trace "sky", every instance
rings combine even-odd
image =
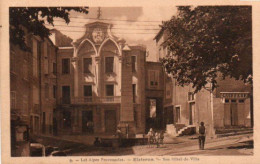
[[[98,7],[89,7],[89,14],[83,14],[75,12],[70,12],[71,22],[67,26],[62,19],[56,19],[54,22],[55,28],[59,30],[64,34],[68,36],[74,40],[78,39],[84,35],[85,31],[84,25],[91,22],[100,21],[113,24],[112,32],[114,36],[125,39],[127,44],[131,45],[140,44],[147,46],[147,51],[149,51],[149,56],[147,57],[147,61],[156,61],[156,43],[153,39],[160,30],[160,26],[162,22],[168,20],[177,13],[177,8],[174,6],[162,7],[101,7],[101,15],[100,20],[96,19],[98,14]]]

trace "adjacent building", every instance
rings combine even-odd
[[[56,106],[55,99],[52,99],[52,101],[46,101],[47,96],[51,92],[47,90],[47,86],[56,85],[56,78],[50,75],[51,64],[56,61],[56,48],[48,38],[42,39],[40,37],[28,34],[26,36],[26,42],[29,48],[29,51],[22,51],[18,45],[10,44],[10,80],[11,120],[11,136],[12,152],[12,156],[19,156],[23,155],[21,151],[23,146],[22,146],[29,137],[33,135],[38,135],[42,132],[45,133],[45,122],[50,126],[52,125],[52,117],[53,109]],[[46,117],[44,113],[52,113]],[[49,128],[49,132],[51,135],[51,128]],[[48,119],[49,121],[45,121]]]
[[[236,127],[252,127],[252,106],[253,108],[252,99],[252,85],[244,84],[243,81],[227,78],[223,80],[219,77],[217,81],[219,86],[211,93],[210,90],[204,89],[195,94],[191,84],[183,87],[177,85],[176,79],[164,72],[164,93],[163,106],[165,115],[164,119],[169,132],[175,135],[181,135],[181,133],[190,132],[194,131],[194,129],[198,129],[200,122],[205,122],[206,128],[209,129],[214,129],[213,131],[209,130],[206,132],[213,134],[215,129],[219,128]],[[167,47],[164,42],[167,38],[167,31],[163,29],[154,38],[157,44],[157,60],[159,61],[168,54]],[[210,89],[210,84],[205,87]]]

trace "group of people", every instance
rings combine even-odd
[[[163,145],[164,135],[164,131],[158,132],[153,131],[153,130],[151,127],[147,135],[148,137],[148,141],[149,147],[154,144],[158,145],[156,146],[159,147],[161,145]]]
[[[159,131],[155,132],[151,127],[147,135],[148,139],[149,148],[150,147],[152,146],[150,145],[156,144],[157,146],[157,148],[161,146],[159,145],[163,145],[164,137],[164,131]],[[200,123],[199,132],[198,140],[199,142],[199,149],[203,150],[204,149],[206,129],[205,130],[204,122],[202,122]],[[116,135],[114,135],[118,137],[120,142],[121,142],[121,138],[123,137],[123,133],[121,132],[120,128],[117,128]]]
[[[158,132],[153,131],[153,130],[151,127],[147,135],[148,139],[148,141],[149,147],[154,144],[156,144],[158,148],[159,147],[161,143],[163,146],[164,135],[164,131]],[[200,123],[199,132],[198,140],[199,142],[199,148],[200,150],[204,150],[205,138],[206,138],[205,133],[206,135],[206,129],[204,125],[204,122],[202,122]]]

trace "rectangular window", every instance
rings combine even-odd
[[[194,101],[195,99],[195,94],[192,92],[188,92],[188,101]]]
[[[114,57],[106,57],[105,60],[105,72],[108,73],[113,73],[114,71]]]
[[[229,103],[229,99],[225,99],[225,103]]]
[[[244,99],[240,99],[239,102],[240,103],[244,103]]]
[[[180,107],[176,107],[176,122],[179,123],[180,121],[180,115],[181,117],[180,112]]]
[[[46,82],[45,87],[45,98],[49,98],[49,86]]]
[[[53,98],[56,98],[57,94],[56,96],[57,92],[57,88],[54,84],[53,86]]]
[[[114,96],[114,85],[106,85],[106,96]]]
[[[84,58],[83,61],[84,73],[92,73],[92,58]]]
[[[11,91],[10,95],[11,93],[11,109],[15,109],[16,105],[16,92],[15,91]]]
[[[158,71],[150,70],[149,73],[149,82],[150,80],[149,84],[151,88],[157,88],[159,83],[159,72]]]
[[[136,62],[136,56],[131,56],[132,68],[132,72],[136,72],[137,65]]]
[[[85,85],[84,88],[84,97],[91,97],[92,95],[92,86],[90,85]]]
[[[133,101],[135,104],[136,100],[136,84],[132,84],[133,97]]]
[[[49,74],[49,62],[48,64],[49,60],[48,62],[48,57],[44,57],[44,69],[43,67],[44,71],[44,74],[47,74],[45,75]]]
[[[53,74],[56,75],[57,75],[57,64],[55,63],[53,63]]]
[[[62,60],[62,74],[69,74],[70,72],[70,59],[69,58],[65,58],[63,59]]]

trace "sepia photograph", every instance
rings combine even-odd
[[[134,156],[131,162],[155,162],[153,157],[158,156],[176,157],[168,160],[178,161],[178,157],[187,156],[254,156],[254,150],[253,65],[252,26],[252,6],[248,5],[238,6],[191,6],[170,6],[104,7],[100,6],[92,7],[21,7],[9,6],[9,43],[10,55],[9,59],[10,89],[10,130],[10,157],[92,156]]]

